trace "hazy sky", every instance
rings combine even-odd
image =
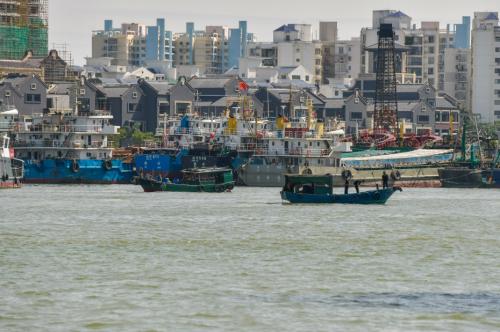
[[[259,40],[263,41],[272,39],[272,30],[285,23],[312,23],[316,32],[319,20],[339,21],[339,38],[345,39],[358,35],[362,26],[371,26],[371,12],[376,9],[399,9],[412,17],[414,22],[438,20],[443,27],[448,23],[452,24],[460,22],[462,16],[473,15],[473,11],[500,11],[500,0],[350,0],[344,1],[330,0],[207,0],[87,0],[83,1],[71,0],[49,0],[49,48],[55,43],[67,43],[69,49],[72,53],[76,64],[83,64],[85,56],[91,56],[91,31],[103,28],[103,20],[107,18],[113,19],[116,27],[122,22],[137,22],[149,25],[154,25],[157,17],[166,17],[167,29],[176,32],[185,31],[185,21],[194,21],[196,29],[201,29],[206,25],[225,25],[236,28],[239,20],[246,19],[249,23],[249,32],[254,32]]]

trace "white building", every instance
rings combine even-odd
[[[306,70],[312,74],[312,83],[319,84],[322,82],[322,74],[323,70],[322,63],[322,45],[321,41],[312,41],[311,25],[305,24],[289,24],[282,26],[274,31],[274,39],[272,43],[261,43],[253,42],[248,44],[246,58],[261,58],[261,62],[263,66],[276,67],[295,67],[302,65]]]
[[[498,16],[498,12],[476,12],[474,16],[472,34],[472,78],[471,101],[471,108],[472,112],[481,116],[480,121],[484,123],[492,123],[500,120],[500,29]]]

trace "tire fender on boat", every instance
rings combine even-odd
[[[109,158],[108,160],[103,161],[103,168],[108,171],[110,171],[112,168],[112,162]]]
[[[77,160],[73,160],[71,164],[71,169],[73,173],[78,173],[80,169],[80,166]]]

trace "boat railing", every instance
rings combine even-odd
[[[64,142],[60,140],[42,139],[37,140],[17,140],[13,142],[14,148],[32,148],[36,147],[41,148],[107,148],[112,145],[113,142],[106,140],[92,140],[89,145],[89,142],[85,140],[73,140],[68,142]]]
[[[116,134],[115,127],[107,125],[101,126],[103,125],[55,125],[23,123],[18,123],[12,126],[12,130],[17,133],[34,133],[38,132],[43,133],[80,133],[93,134],[91,133],[100,134],[110,134],[108,135]]]

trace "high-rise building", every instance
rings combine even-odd
[[[0,0],[0,59],[20,59],[29,50],[37,57],[45,57],[48,53],[48,0]]]
[[[440,28],[440,22],[422,22],[418,29],[412,22],[411,17],[399,11],[391,10],[373,11],[373,26],[369,28],[363,28],[361,34],[361,49],[365,50],[361,56],[361,73],[375,73],[375,49],[378,27],[382,24],[391,24],[395,32],[396,54],[396,71],[404,76],[410,75],[415,76],[417,83],[424,83],[428,82],[439,91],[445,91],[445,50],[454,47],[467,48],[468,42],[468,33],[470,36],[470,18],[462,17],[462,23],[454,25],[454,30],[448,24],[445,29]]]
[[[199,69],[201,74],[219,74],[224,72],[231,68],[238,67],[240,58],[245,54],[248,41],[252,38],[252,34],[247,32],[247,21],[240,21],[238,28],[229,28],[225,26],[206,26],[204,30],[195,30],[194,23],[190,22],[186,23],[186,32],[174,35],[175,53],[174,62],[176,67],[188,65],[195,66]]]
[[[472,32],[472,41],[471,56],[472,60],[471,95],[471,109],[472,113],[479,114],[481,123],[493,123],[500,120],[500,30],[498,12],[476,12],[474,16]]]
[[[142,66],[148,63],[154,63],[159,62],[171,64],[173,59],[173,50],[172,33],[166,30],[165,18],[158,18],[155,26],[147,26],[143,24],[135,23],[123,23],[120,28],[113,28],[113,20],[104,20],[104,30],[93,31],[92,40],[92,58],[100,58],[105,57],[112,58],[113,65],[128,66]]]

